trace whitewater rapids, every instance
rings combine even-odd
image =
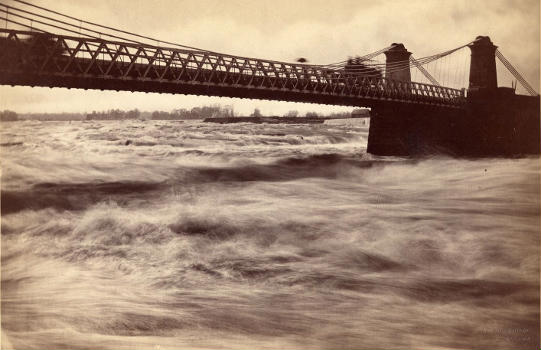
[[[1,124],[2,210],[1,235],[2,342],[16,349],[393,349],[402,348],[535,349],[539,346],[540,158],[502,159],[478,159],[374,157],[366,153],[368,128],[354,124],[310,125],[218,124],[170,121],[128,121],[52,122],[27,121]]]

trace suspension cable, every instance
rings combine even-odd
[[[413,56],[410,56],[410,59],[413,63],[418,69],[432,84],[437,86],[441,86],[437,80],[420,64],[415,59]]]
[[[497,48],[496,51],[496,56],[504,65],[511,73],[532,96],[537,96],[538,94],[534,89],[525,79],[503,55]]]
[[[32,29],[32,27],[28,25],[22,23],[11,19],[4,19],[9,23],[11,23],[25,27],[29,29]],[[44,30],[38,28],[34,26],[33,29],[33,31],[38,31],[42,33],[50,34],[50,33]],[[2,11],[1,9],[0,11]]]
[[[95,33],[99,35],[104,33],[85,27],[63,21],[46,16],[35,13],[10,6],[0,3],[3,6],[7,8],[44,19],[52,21],[58,23],[84,30],[86,31]],[[123,37],[107,34],[112,38],[124,40],[134,43],[139,44],[144,44],[144,43],[127,39]],[[72,33],[79,34],[81,33],[64,27],[59,29],[71,32]],[[20,15],[16,15],[16,16],[33,21],[37,21],[31,18]],[[87,36],[95,39],[99,39],[99,36],[83,34]],[[59,28],[48,23],[40,22],[39,23],[54,27]]]
[[[101,28],[106,29],[125,34],[153,41],[154,42],[158,41],[158,39],[153,38],[126,31],[119,29],[80,19],[67,15],[63,13],[48,9],[22,0],[13,0],[13,1],[45,11],[60,16],[83,23]],[[202,49],[190,46],[160,40],[160,42],[167,44],[198,51],[204,51],[212,53],[218,53],[211,51]],[[103,35],[112,36],[106,33],[101,33]],[[132,39],[127,41],[133,41]]]

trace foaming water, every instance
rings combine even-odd
[[[539,158],[462,160],[446,158],[408,159],[366,155],[367,128],[354,125],[266,125],[242,124],[220,125],[195,122],[153,121],[91,122],[16,122],[2,127],[2,342],[21,349],[66,348],[140,349],[159,348],[330,348],[537,348],[539,340]]]

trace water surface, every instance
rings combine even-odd
[[[419,160],[372,156],[366,153],[367,128],[357,124],[319,125],[212,124],[199,122],[145,121],[42,122],[30,121],[1,124],[2,194],[2,317],[3,341],[18,349],[161,349],[174,348],[297,349],[422,348],[535,349],[539,344],[539,172],[539,158],[470,160],[436,157]]]

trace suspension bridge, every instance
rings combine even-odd
[[[341,105],[372,108],[374,121],[371,125],[368,148],[371,153],[405,155],[417,153],[427,145],[451,149],[459,154],[468,153],[459,139],[471,136],[489,138],[483,143],[506,143],[502,149],[513,149],[512,153],[539,153],[538,140],[535,146],[517,147],[506,145],[509,139],[524,141],[524,136],[516,133],[517,128],[526,130],[536,123],[539,131],[539,115],[532,117],[530,110],[539,105],[539,95],[520,73],[487,37],[478,37],[473,41],[447,51],[416,59],[403,44],[396,43],[371,53],[328,64],[310,64],[298,62],[287,62],[231,55],[165,41],[83,20],[20,0],[14,0],[18,5],[12,6],[0,2],[0,12],[6,25],[0,31],[0,85],[35,86],[202,95]],[[463,118],[474,118],[478,121],[503,111],[489,110],[494,108],[494,101],[509,101],[504,109],[512,115],[517,114],[508,110],[509,105],[520,111],[528,110],[510,128],[516,130],[513,135],[500,130],[495,135],[473,135],[471,130],[481,127]],[[531,97],[515,95],[515,89],[497,88],[496,57]],[[469,49],[472,53],[469,67],[455,68],[455,75],[449,72],[433,74],[435,65]],[[485,151],[482,146],[477,153],[502,153],[498,151]],[[412,82],[412,71],[418,80]],[[455,86],[445,86],[446,82]]]

